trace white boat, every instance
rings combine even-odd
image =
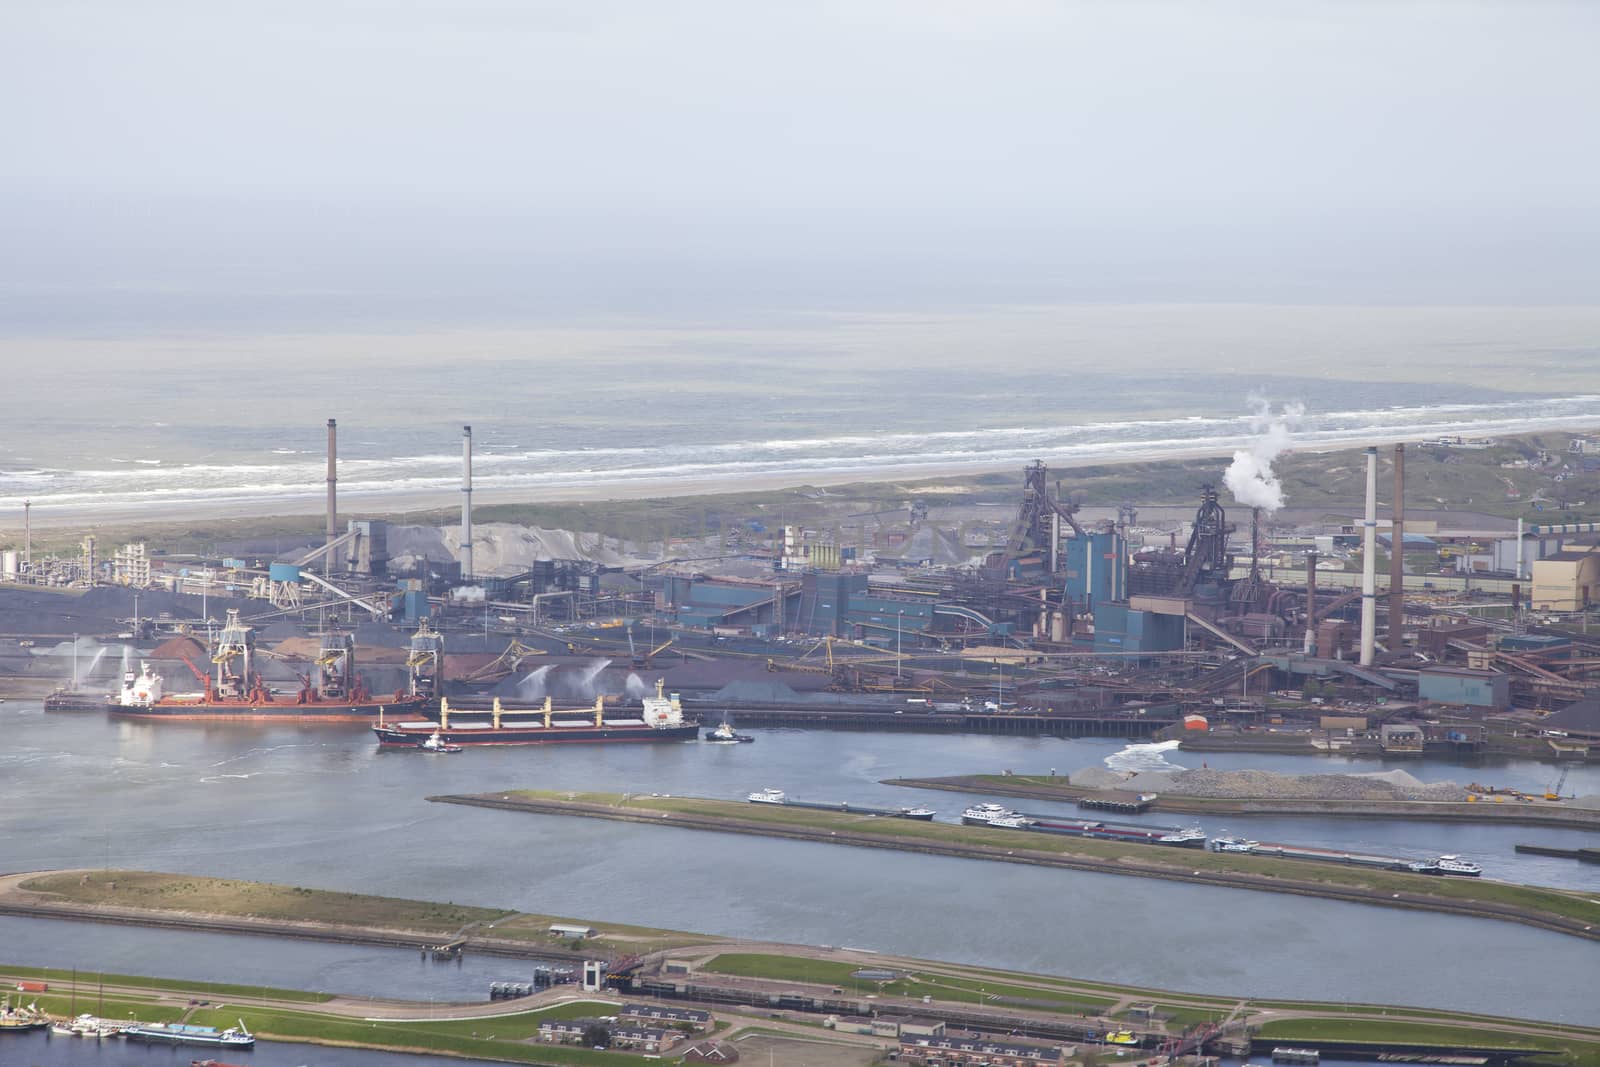
[[[1259,846],[1259,841],[1224,836],[1212,839],[1211,846],[1212,850],[1217,852],[1245,854],[1253,853]]]
[[[896,810],[897,817],[922,821],[931,821],[937,811],[921,806],[914,807],[902,807]]]
[[[1022,820],[1021,825],[1031,825],[1033,821],[1025,819],[1020,813],[998,804],[984,803],[973,805],[962,812],[962,823],[968,825],[995,825],[997,820]]]
[[[786,794],[780,790],[769,788],[747,794],[747,800],[752,803],[771,804],[783,805],[787,802]]]
[[[1201,827],[1189,827],[1174,832],[1161,835],[1156,841],[1160,844],[1179,847],[1203,847],[1207,837]]]
[[[1034,821],[1016,813],[997,817],[989,821],[987,825],[992,828],[1025,829],[1033,825]]]
[[[1463,859],[1458,855],[1441,855],[1436,862],[1439,872],[1444,875],[1475,877],[1482,875],[1482,867],[1474,863]]]

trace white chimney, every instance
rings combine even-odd
[[[470,425],[464,425],[463,429],[462,522],[461,545],[461,575],[463,580],[469,580],[473,574],[471,497],[472,489],[472,434]]]
[[[1376,621],[1375,598],[1376,512],[1376,486],[1377,448],[1371,446],[1366,450],[1367,462],[1366,505],[1363,535],[1363,558],[1360,647],[1360,665],[1371,666],[1374,658],[1375,625]]]

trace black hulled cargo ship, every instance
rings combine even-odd
[[[469,745],[522,745],[579,743],[662,742],[695,740],[699,736],[700,722],[685,717],[677,694],[663,695],[664,683],[658,680],[655,697],[644,697],[639,717],[607,717],[603,696],[589,709],[558,711],[548,697],[541,707],[520,709],[503,707],[498,697],[488,709],[453,707],[446,698],[439,702],[439,720],[389,721],[385,715],[373,728],[381,748],[418,748],[434,737],[436,744]]]

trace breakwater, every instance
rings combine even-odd
[[[1449,822],[1476,822],[1600,831],[1600,809],[1508,802],[1395,801],[1273,798],[1237,799],[1158,794],[1148,805],[1147,811],[1177,814],[1252,814],[1286,816],[1375,818]],[[1059,785],[1017,776],[985,775],[963,775],[955,776],[890,778],[881,784],[971,794],[993,795],[1073,803],[1106,795],[1107,791],[1073,786],[1064,777]]]
[[[1311,865],[1276,861],[1270,870],[1251,857],[1222,856],[1096,841],[1073,844],[1088,851],[1040,848],[1026,835],[996,831],[995,845],[973,841],[965,828],[895,819],[880,823],[868,816],[844,823],[824,812],[783,812],[778,820],[760,806],[689,798],[635,798],[589,794],[568,799],[517,792],[500,793],[428,796],[433,802],[546,815],[571,816],[722,833],[730,833],[1167,880],[1230,888],[1282,893],[1520,923],[1591,940],[1600,940],[1600,907],[1591,907],[1572,894],[1485,881],[1454,890],[1412,888],[1426,876],[1362,870],[1312,872]],[[906,828],[899,832],[885,832],[888,827]]]

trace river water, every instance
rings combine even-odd
[[[1593,970],[1595,945],[1516,925],[1087,873],[1001,867],[972,861],[436,805],[425,795],[525,787],[640,791],[733,797],[770,785],[802,798],[891,806],[922,801],[953,818],[971,797],[879,786],[880,778],[1009,768],[1021,773],[1125,762],[1198,764],[1194,756],[1113,741],[771,730],[752,744],[480,749],[447,758],[377,750],[361,729],[128,724],[93,715],[48,715],[21,701],[0,707],[7,743],[0,760],[0,870],[107,865],[265,880],[703,931],[734,937],[834,944],[1184,990],[1403,1003],[1595,1023],[1600,1010],[1584,983],[1556,979]],[[481,998],[490,979],[518,977],[518,961],[470,960],[461,968],[422,964],[413,953],[194,934],[172,952],[175,935],[13,918],[0,927],[10,962],[440,999]],[[1600,872],[1570,862],[1513,856],[1514,841],[1583,844],[1594,836],[1561,830],[1232,817],[1206,830],[1399,855],[1467,854],[1494,876],[1600,892]],[[1552,776],[1547,766],[1514,762],[1492,767],[1405,765],[1422,779],[1469,778],[1527,789],[1542,788]],[[1385,769],[1375,761],[1204,754],[1208,765],[1301,771]],[[1600,768],[1582,768],[1569,776],[1566,792],[1600,793]],[[1029,802],[1029,810],[1072,810]]]

